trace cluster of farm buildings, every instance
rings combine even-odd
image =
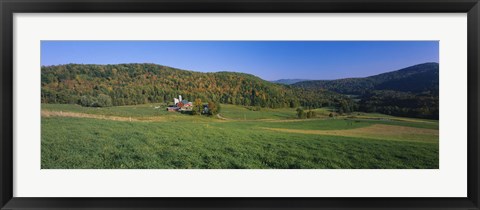
[[[174,105],[169,105],[166,110],[168,111],[175,112],[179,112],[177,111],[183,112],[187,112],[192,111],[193,107],[193,104],[187,100],[185,99],[182,100],[182,96],[180,94],[178,98],[174,98]],[[206,104],[204,104],[202,108],[203,108],[202,113],[207,113],[208,111],[208,105]]]

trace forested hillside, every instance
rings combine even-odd
[[[296,107],[300,106],[314,108],[325,106],[341,106],[346,110],[352,110],[354,106],[353,101],[347,97],[327,90],[309,91],[302,88],[271,83],[249,74],[229,72],[205,73],[184,70],[153,64],[90,65],[76,64],[45,66],[41,67],[42,103],[57,103],[82,104],[82,100],[93,99],[98,101],[100,105],[111,105],[115,106],[139,104],[158,102],[173,102],[173,98],[182,95],[184,99],[193,100],[199,98],[203,101],[211,101],[230,104],[276,108],[283,107]]]
[[[293,86],[304,88],[308,90],[315,91],[327,90],[339,93],[352,95],[357,99],[359,110],[367,112],[377,112],[391,115],[423,118],[438,119],[439,115],[439,63],[425,63],[394,71],[364,78],[352,78],[333,80],[325,80],[305,81],[293,84]]]
[[[364,78],[350,78],[334,80],[320,80],[304,81],[293,84],[294,86],[309,89],[324,89],[346,94],[360,95],[373,90],[390,90],[416,93],[427,92],[438,93],[439,79],[439,63],[424,63],[398,70]]]

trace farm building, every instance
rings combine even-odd
[[[182,99],[182,97],[180,94],[178,98],[174,98],[174,105],[168,107],[167,110],[168,111],[191,111],[193,107],[193,104],[187,100],[186,99]]]

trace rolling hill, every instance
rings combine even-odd
[[[299,82],[292,85],[293,86],[303,88],[312,91],[317,91],[326,90],[349,95],[357,101],[358,109],[356,110],[367,112],[375,112],[398,116],[412,117],[434,119],[439,119],[439,63],[423,63],[398,70],[368,77],[362,78],[352,78],[333,80],[320,80]]]
[[[307,107],[336,106],[340,104],[354,103],[345,96],[327,90],[315,91],[308,91],[302,88],[271,83],[253,75],[243,73],[229,72],[204,73],[179,69],[155,64],[134,64],[103,65],[75,64],[48,66],[41,67],[42,103],[52,103],[81,104],[82,99],[86,101],[101,101],[100,105],[104,104],[117,106],[161,102],[172,102],[174,97],[181,95],[186,99],[193,101],[198,98],[204,102],[211,101],[228,104],[265,107],[273,108],[302,106]]]
[[[320,80],[304,81],[292,84],[293,86],[316,90],[323,89],[345,94],[361,95],[373,90],[389,90],[415,93],[430,92],[438,94],[439,82],[439,63],[423,63],[398,70],[364,78],[350,78],[334,80]]]

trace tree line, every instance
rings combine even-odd
[[[411,117],[431,119],[439,119],[439,97],[428,93],[413,94],[415,93],[403,92],[386,90],[384,91],[373,91],[362,96],[359,102],[359,110],[366,112],[376,112],[390,115],[407,117]]]

